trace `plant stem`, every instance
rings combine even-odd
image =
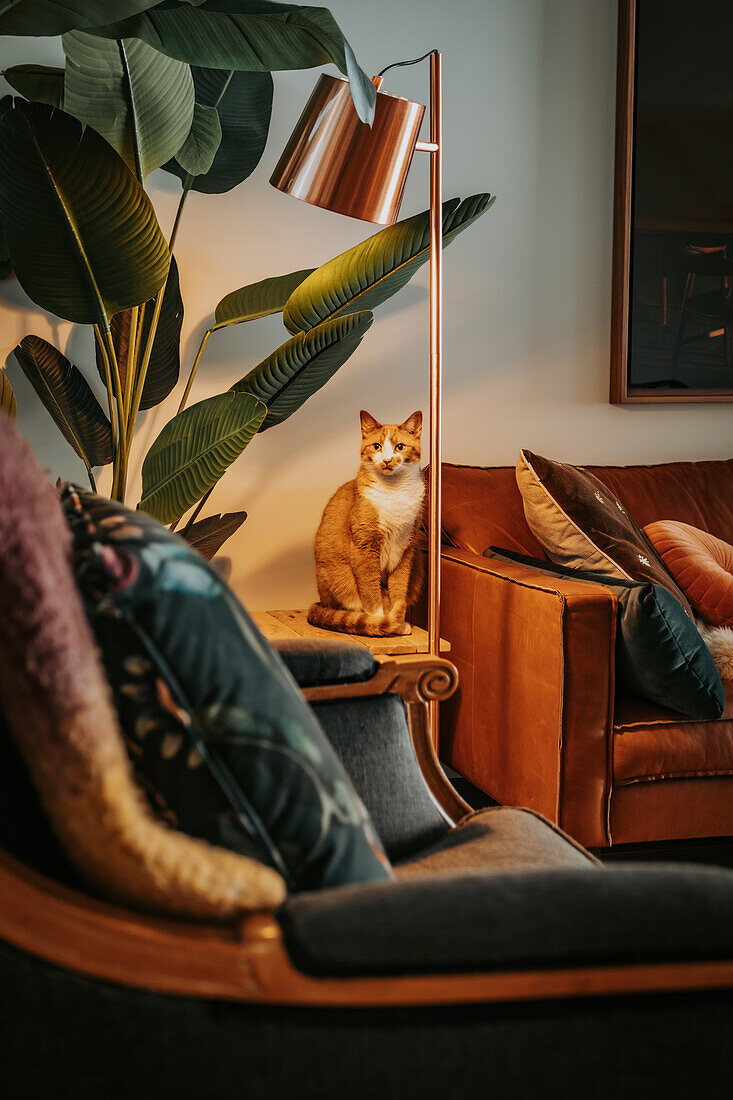
[[[118,456],[113,483],[113,496],[123,504],[126,479],[127,463],[126,425],[124,414],[124,402],[119,371],[115,349],[108,321],[105,321],[105,327],[102,331],[103,337],[110,363],[114,369],[112,376],[118,413],[119,441]]]
[[[177,209],[173,225],[169,242],[169,250],[172,251],[177,235],[180,221],[183,209],[194,179],[193,175],[188,175],[183,182],[183,188]]]
[[[185,527],[183,530],[182,535],[184,538],[196,520],[202,509],[210,497],[214,487],[213,487],[207,491],[201,499],[187,522]]]
[[[147,303],[142,303],[138,308],[138,322],[136,338],[136,354],[139,353],[141,338],[144,325],[144,320],[146,312]]]
[[[154,309],[142,359],[137,370],[134,385],[131,406],[128,413],[127,428],[128,437],[126,457],[129,457],[136,419],[138,414],[157,329],[170,270],[170,261],[166,278],[155,299]],[[169,242],[169,250],[171,254],[176,239],[184,206],[194,177],[189,175],[184,182],[182,194],[177,209]]]
[[[130,315],[124,393],[124,415],[126,419],[129,415],[131,405],[134,381],[134,370],[137,347],[137,335],[138,331],[139,307],[132,307]]]
[[[135,381],[131,407],[128,419],[129,446],[131,447],[132,437],[136,420],[139,410],[151,355],[163,302],[167,281],[167,275],[166,280],[160,289],[155,299],[154,309],[142,359],[138,369]]]
[[[108,320],[101,332],[109,357],[115,397],[119,408],[120,426],[120,436],[123,437],[124,433],[124,429],[122,423],[122,388],[117,357],[109,326]]]
[[[87,465],[87,473],[91,488],[94,493],[97,493],[97,488],[94,476],[90,465]]]
[[[109,414],[112,437],[113,465],[113,486],[116,479],[116,472],[119,455],[119,435],[113,397],[113,390],[110,361],[99,326],[95,324],[93,327],[96,341],[102,358],[105,376],[105,383],[108,399]]]
[[[134,358],[129,376],[129,391],[126,395],[127,435],[127,456],[128,462],[132,446],[134,429],[134,420],[132,413],[134,398],[135,386],[139,368],[139,360],[142,347],[142,339],[147,303],[142,303],[138,308],[138,314],[135,338]],[[126,375],[126,391],[128,384],[128,380]]]
[[[213,330],[211,328],[206,330],[203,336],[193,363],[185,389],[178,409],[179,415],[185,407],[205,346]]]

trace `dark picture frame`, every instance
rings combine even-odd
[[[638,28],[639,6],[645,0],[619,0],[614,204],[611,341],[610,399],[611,404],[633,405],[638,404],[724,403],[733,402],[733,381],[729,388],[676,388],[635,383],[632,356],[632,268],[634,245],[634,162],[637,136],[635,131],[638,51]],[[733,335],[724,332],[723,339],[733,341]]]

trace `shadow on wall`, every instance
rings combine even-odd
[[[303,578],[310,578],[313,590],[312,599],[316,598],[313,548],[311,542],[303,542],[274,554],[251,572],[246,570],[246,547],[236,555],[236,563],[239,568],[233,576],[229,575],[227,579],[250,611],[286,609],[303,606]],[[273,588],[273,578],[277,578],[277,607],[266,606],[267,599],[260,598],[259,593]]]

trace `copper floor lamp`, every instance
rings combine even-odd
[[[406,180],[415,150],[430,154],[430,348],[428,633],[430,654],[440,655],[441,388],[442,324],[442,56],[437,50],[418,58],[386,67],[374,80],[377,90],[374,122],[371,127],[358,119],[346,80],[322,74],[270,180],[275,188],[309,203],[363,220],[388,225],[397,221]],[[397,66],[414,64],[430,57],[430,141],[417,140],[426,107],[381,91],[384,73]],[[437,704],[432,704],[431,727],[437,745]]]

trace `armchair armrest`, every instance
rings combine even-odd
[[[586,846],[607,846],[610,842],[609,819],[611,740],[616,619],[616,599],[609,590],[572,579],[546,576],[516,564],[490,559],[466,550],[444,547],[442,557],[442,632],[452,643],[451,657],[459,670],[460,694],[446,707],[441,730],[441,757],[503,804],[528,806],[550,818]]]
[[[304,688],[305,698],[314,705],[336,699],[349,699],[354,700],[395,694],[400,696],[405,706],[409,735],[416,761],[424,782],[443,816],[450,824],[454,824],[471,811],[471,806],[460,797],[442,770],[430,732],[429,703],[445,701],[456,691],[458,680],[455,666],[446,659],[425,654],[380,659],[375,664],[375,673],[371,679],[364,681]]]
[[[348,887],[293,897],[278,914],[254,913],[236,924],[202,925],[134,913],[51,882],[0,852],[0,940],[19,951],[76,974],[150,992],[259,1004],[314,1006],[437,1005],[525,1001],[637,992],[733,988],[733,874],[724,869],[647,867],[449,874],[375,887]],[[388,978],[376,974],[376,951],[382,952],[382,971]]]
[[[298,639],[272,640],[271,644],[276,650],[301,688],[366,681],[373,677],[377,670],[377,662],[371,650],[360,644],[336,638]]]
[[[605,979],[607,991],[613,991],[613,967],[650,972],[668,967],[667,981],[676,967],[708,963],[708,980],[725,984],[733,980],[733,873],[723,868],[669,867],[653,865],[620,865],[615,869],[573,868],[525,871],[463,872],[297,895],[288,899],[279,914],[289,955],[300,970],[322,978],[412,974],[431,971],[500,973],[507,978],[532,971],[535,995],[543,989],[543,975],[591,978],[582,991],[592,993],[594,982]]]
[[[453,825],[472,809],[458,794],[443,773],[430,734],[428,704],[449,698],[457,688],[456,668],[447,660],[426,655],[414,655],[376,659],[369,648],[340,638],[274,640],[272,643],[313,708],[357,788],[363,788],[363,798],[375,818],[391,819],[396,816],[383,805],[389,785],[385,771],[392,770],[395,781],[409,784],[416,814],[423,797],[437,818]],[[405,720],[390,707],[373,707],[370,720],[357,701],[397,695],[403,701],[408,737],[404,746],[396,725]],[[350,700],[353,704],[348,718],[343,708]],[[372,753],[381,756],[377,767]],[[428,817],[423,817],[424,828],[429,827]],[[358,726],[359,737],[353,736]]]

